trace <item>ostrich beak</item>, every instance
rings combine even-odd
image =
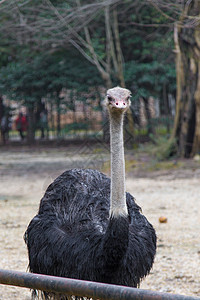
[[[128,104],[127,101],[123,100],[119,99],[121,100],[115,100],[112,104],[114,108],[121,109],[126,109]]]

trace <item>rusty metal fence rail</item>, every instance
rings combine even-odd
[[[23,272],[7,270],[0,269],[0,284],[9,285],[41,290],[49,292],[62,293],[68,295],[73,295],[97,299],[108,300],[116,300],[120,299],[125,300],[164,300],[200,300],[200,297],[187,296],[171,294],[133,288],[121,286],[104,284],[100,283],[79,280],[50,276]]]

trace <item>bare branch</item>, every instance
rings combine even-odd
[[[109,7],[106,7],[105,10],[105,19],[106,37],[107,55],[107,68],[110,69],[111,67],[111,58],[112,56],[112,60],[115,72],[117,73],[118,72],[118,68],[117,59],[115,54],[113,38],[111,30],[110,19],[110,11]]]
[[[113,11],[113,21],[114,31],[115,41],[117,57],[118,71],[118,75],[120,82],[121,86],[124,87],[125,87],[125,84],[123,72],[123,57],[121,49],[119,33],[118,19],[117,14],[117,12],[115,8]]]

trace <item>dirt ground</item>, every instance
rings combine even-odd
[[[181,164],[174,162],[174,167],[167,166],[152,170],[145,169],[146,160],[145,156],[137,163],[138,157],[132,159],[132,168],[127,176],[127,191],[134,195],[143,212],[156,229],[158,240],[157,254],[153,268],[149,276],[143,280],[140,288],[187,295],[200,296],[200,168],[200,161],[181,162]],[[29,222],[37,212],[39,202],[45,190],[50,182],[63,171],[72,167],[92,167],[102,168],[109,157],[107,152],[104,156],[100,150],[89,150],[84,147],[77,149],[72,148],[30,149],[25,147],[12,149],[0,149],[0,268],[22,271],[26,271],[28,263],[26,247],[23,240],[23,235]],[[0,300],[17,299],[31,299],[29,290],[21,288],[0,285]],[[159,216],[167,217],[167,223],[159,223]]]

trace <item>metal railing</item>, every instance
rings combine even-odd
[[[17,271],[7,270],[0,269],[0,284],[16,286],[40,290],[48,292],[60,293],[68,295],[73,295],[97,299],[108,300],[116,300],[120,299],[125,300],[153,300],[157,299],[164,300],[196,300],[200,300],[199,297],[188,296],[178,295],[166,293],[157,292],[146,290],[114,285],[105,284],[94,282],[71,279],[37,274],[21,272]]]

